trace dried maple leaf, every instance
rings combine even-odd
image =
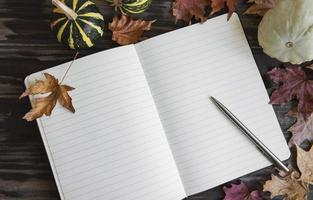
[[[296,123],[291,126],[288,130],[289,131],[292,133],[292,136],[288,143],[290,147],[291,146],[295,144],[297,145],[301,145],[304,141],[313,141],[313,115],[310,115],[306,121],[302,114],[299,114],[297,111],[293,110],[292,110],[288,112],[287,115],[294,117],[297,119]]]
[[[300,180],[306,183],[311,184],[313,183],[313,145],[311,148],[308,152],[305,151],[298,146],[296,146],[297,148],[297,165],[301,173],[301,175],[299,179]]]
[[[142,39],[142,35],[144,31],[147,31],[151,29],[151,24],[155,22],[156,20],[149,21],[145,21],[141,19],[137,20],[133,20],[130,18],[126,16],[122,15],[123,16],[119,19],[118,17],[114,17],[112,22],[109,24],[109,28],[112,32],[112,40],[116,41],[117,43],[121,45],[125,45],[135,43],[140,40]]]
[[[307,184],[294,178],[293,178],[292,174],[282,179],[274,175],[272,175],[271,180],[266,181],[264,185],[263,186],[263,191],[267,191],[271,193],[271,198],[273,198],[276,196],[280,195],[284,195],[285,196],[284,200],[303,200],[307,199],[309,189]]]
[[[297,151],[297,160],[296,158],[297,165],[300,171],[300,173],[294,170],[284,178],[280,178],[274,175],[273,174],[271,180],[266,181],[263,187],[263,191],[269,191],[271,194],[271,198],[279,195],[283,195],[285,196],[284,200],[303,200],[307,199],[309,191],[309,184],[313,184],[313,145],[308,152],[305,151],[296,145]]]
[[[34,99],[33,104],[33,108],[22,118],[28,121],[31,121],[44,115],[49,117],[58,100],[61,105],[69,110],[74,113],[75,110],[72,104],[72,100],[68,93],[68,91],[75,89],[67,85],[59,85],[58,80],[53,76],[47,73],[44,73],[45,79],[43,80],[37,80],[34,84],[29,86],[26,90],[19,98],[22,98],[29,95],[33,95],[51,93],[47,96]]]
[[[226,187],[223,187],[223,189],[226,195],[225,194],[224,200],[263,200],[263,193],[259,191],[254,191],[250,192],[248,188],[245,184],[244,182],[240,182],[240,184],[236,185],[237,184],[232,184],[230,188]]]
[[[182,20],[190,24],[191,22],[192,17],[194,17],[202,22],[206,21],[207,17],[205,17],[206,11],[205,13],[205,8],[208,6],[209,2],[209,0],[176,0],[173,4],[173,16],[175,17],[175,21]]]
[[[306,120],[309,117],[313,111],[313,80],[309,80],[306,75],[304,71],[298,66],[293,66],[283,69],[279,68],[275,68],[268,72],[271,79],[277,84],[281,84],[279,88],[272,93],[270,103],[275,104],[283,104],[295,98],[298,100],[298,112],[303,115]]]
[[[246,10],[244,14],[254,14],[262,16],[270,9],[276,6],[279,0],[252,0],[248,2],[254,4],[252,5]]]
[[[219,11],[225,7],[225,2],[228,9],[228,20],[229,20],[233,13],[234,13],[236,4],[237,2],[237,0],[211,0],[211,4],[212,10],[210,14],[212,15],[217,12]]]

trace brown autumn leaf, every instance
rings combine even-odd
[[[173,16],[175,17],[175,21],[182,20],[190,24],[191,22],[192,17],[194,17],[202,22],[206,21],[207,17],[205,17],[206,11],[205,13],[205,8],[208,6],[209,2],[209,0],[176,0],[173,4]]]
[[[271,180],[266,181],[264,185],[263,186],[263,191],[267,191],[271,193],[271,198],[273,198],[276,196],[280,195],[284,195],[285,196],[284,200],[303,200],[307,199],[308,194],[309,190],[308,186],[309,185],[293,177],[293,173],[284,178],[280,178],[274,175],[271,176]]]
[[[276,6],[279,0],[250,0],[249,3],[253,3],[245,12],[244,14],[255,14],[260,16],[264,16],[265,13],[270,9]]]
[[[68,91],[75,89],[67,85],[59,85],[58,80],[53,76],[47,73],[44,73],[45,79],[43,80],[36,80],[34,84],[29,86],[24,93],[21,94],[20,98],[31,95],[44,94],[51,93],[44,97],[34,98],[33,107],[28,113],[24,114],[26,115],[22,118],[28,121],[31,121],[40,117],[44,115],[50,116],[53,109],[58,101],[62,106],[66,108],[74,114],[75,110],[72,104],[72,100],[68,93]]]
[[[313,145],[311,148],[308,152],[306,151],[305,151],[298,146],[296,144],[297,150],[297,165],[301,173],[301,175],[299,179],[300,180],[304,182],[309,184],[313,184]]]
[[[237,4],[237,0],[211,0],[211,4],[212,10],[210,14],[211,15],[212,15],[224,8],[225,6],[226,5],[228,9],[228,20],[229,20],[233,13],[234,13],[236,4]]]
[[[296,157],[297,166],[300,172],[295,170],[284,178],[280,178],[274,175],[273,174],[271,180],[266,181],[263,187],[263,191],[269,191],[271,194],[271,198],[279,195],[283,195],[285,196],[284,200],[303,200],[307,199],[309,191],[309,185],[313,183],[313,145],[309,151],[305,151],[296,144],[297,154],[297,159]],[[279,173],[282,175],[282,172]]]
[[[149,31],[151,28],[151,24],[155,22],[157,20],[147,21],[141,19],[137,20],[134,20],[126,16],[122,15],[121,19],[116,16],[114,17],[112,22],[110,23],[109,24],[109,28],[112,32],[112,40],[117,42],[118,44],[122,45],[126,45],[138,42],[138,41],[142,40],[142,36],[144,31]]]

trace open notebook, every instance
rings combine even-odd
[[[63,83],[77,88],[70,92],[77,112],[73,115],[58,104],[50,117],[43,117],[37,120],[61,197],[66,200],[179,200],[196,193],[200,192],[264,167],[270,164],[248,139],[232,125],[208,99],[211,94],[226,104],[282,161],[289,157],[289,151],[272,108],[268,103],[269,99],[238,18],[235,14],[227,23],[225,14],[207,21],[203,24],[197,24],[132,45],[112,49],[79,59],[74,64]],[[44,71],[61,78],[69,64],[67,63]],[[30,84],[34,79],[42,77],[42,71],[26,77],[26,85]]]

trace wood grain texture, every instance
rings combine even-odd
[[[17,100],[23,89],[23,80],[25,76],[34,72],[45,69],[72,59],[75,53],[57,42],[55,37],[50,30],[51,3],[47,0],[0,0],[0,200],[58,200],[59,197],[40,135],[35,123],[28,123],[21,119],[30,107],[29,100]],[[153,25],[152,30],[144,34],[148,38],[185,26],[182,22],[175,24],[171,12],[172,0],[153,0],[151,8],[139,17],[149,20],[158,19]],[[240,15],[246,34],[265,84],[269,92],[273,86],[266,75],[269,68],[280,65],[280,63],[266,56],[258,45],[256,36],[258,24],[262,18],[255,16]],[[267,168],[241,178],[253,189],[261,189],[264,181],[269,178],[272,168]],[[103,37],[93,49],[80,51],[80,57],[117,46],[115,42],[111,41],[111,32],[107,29]],[[224,194],[221,186],[191,197],[192,200],[212,200],[223,199]],[[283,116],[290,105],[276,106],[275,109],[283,131],[289,137],[286,130],[293,120]],[[105,17],[106,28],[114,15],[112,8],[107,6],[103,0],[96,1]],[[238,7],[239,15],[247,8],[247,4],[241,2]]]

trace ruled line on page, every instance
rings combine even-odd
[[[100,164],[103,162],[107,162],[107,160],[105,159],[99,161],[100,154],[97,153],[104,152],[105,149],[105,156],[100,157],[102,158],[109,157],[113,159],[109,161],[113,162],[117,160],[114,159],[115,154],[120,153],[128,153],[128,148],[126,147],[121,147],[117,148],[116,147],[118,147],[118,145],[114,145],[110,144],[112,148],[108,148],[107,149],[106,144],[101,144],[106,148],[101,148],[101,146],[96,146],[96,147],[91,149],[91,151],[80,151],[84,153],[82,156],[88,156],[88,158],[82,162],[81,162],[80,158],[81,154],[76,157],[69,159],[67,159],[67,162],[63,162],[59,165],[57,166],[61,167],[62,165],[62,171],[59,172],[61,173],[67,170],[72,170],[70,166],[71,166],[71,164],[76,162],[79,163],[78,167],[74,169],[79,169],[81,168],[86,170],[90,170],[84,166],[80,166],[80,164],[87,164],[91,161],[92,162],[93,161],[97,162],[97,165],[92,166],[96,166]],[[155,145],[161,137],[151,137],[139,135],[141,136],[143,141],[139,142],[135,141],[130,145],[129,146],[135,150],[139,149],[143,147],[146,147],[145,145]],[[137,152],[136,156],[140,155],[140,153],[145,153],[143,152]],[[63,160],[66,155],[65,154],[62,158]],[[113,150],[114,146],[117,150]],[[142,147],[138,147],[140,144]],[[110,141],[108,141],[112,143],[114,142]],[[126,142],[128,141],[123,141]]]
[[[204,32],[209,35],[208,32],[218,38],[218,34],[223,34],[224,30],[229,30],[228,27],[222,26],[222,27],[218,24],[211,23],[209,28],[205,30],[204,29],[200,30],[202,24],[195,24],[191,26],[188,27],[188,30],[194,31],[196,30],[198,34],[202,34],[200,35],[196,35],[188,34],[187,31],[183,30],[183,31],[179,30],[170,32],[166,34],[160,35],[153,38],[153,40],[165,40],[167,45],[176,45],[177,40],[170,40],[167,38],[174,37],[178,34],[181,34],[178,32],[184,32],[184,35],[180,35],[180,38],[188,40],[191,45],[195,42],[199,42],[200,39],[203,43],[208,42],[206,35],[203,34]],[[142,50],[146,52],[151,52],[155,50],[155,48],[157,48],[161,47],[165,44],[163,43],[154,44],[153,47],[140,43],[141,49]],[[212,18],[214,19],[210,19],[210,22],[207,23],[209,23],[217,19]],[[233,27],[237,29],[241,27]],[[201,45],[201,44],[202,43],[198,44]],[[189,37],[192,36],[194,37]]]
[[[200,44],[199,41],[201,41],[201,38],[197,37],[195,42],[193,44],[193,41],[189,41],[189,48],[191,49],[185,49],[187,50],[180,51],[181,56],[187,55],[192,57],[194,52],[190,51],[191,50],[194,48],[201,48],[209,46],[213,49],[214,48],[218,49],[226,45],[233,44],[240,42],[240,39],[236,38],[231,38],[233,39],[226,41],[228,42],[224,42],[218,41],[226,37],[230,37],[233,32],[225,32],[229,34],[223,34],[219,35],[216,39],[216,41],[213,41],[207,42],[205,38],[203,38],[203,40]],[[166,52],[166,56],[170,57],[176,53],[177,48],[175,45],[167,48],[168,52]],[[153,58],[153,54],[149,55],[150,54],[146,54],[150,51],[148,50],[145,51],[145,56],[151,56],[151,58],[147,63],[147,64],[152,63],[156,61],[156,58]],[[181,38],[181,40],[188,39],[186,38]],[[152,48],[155,49],[155,48],[156,47]],[[232,30],[235,31],[237,30]]]
[[[71,189],[67,191],[70,193],[81,189],[82,189],[87,186],[96,183],[100,180],[104,178],[105,179],[115,178],[119,175],[121,179],[116,179],[113,181],[111,181],[105,185],[101,185],[103,186],[117,184],[127,178],[128,179],[138,176],[139,174],[143,174],[148,171],[153,169],[148,169],[138,168],[138,167],[137,163],[138,162],[142,161],[142,159],[145,159],[145,163],[146,162],[154,163],[155,168],[156,167],[160,167],[160,165],[163,165],[162,170],[165,170],[163,171],[159,171],[159,173],[163,173],[165,171],[169,170],[169,167],[173,167],[168,165],[168,161],[163,162],[165,161],[155,163],[155,159],[151,159],[151,157],[146,157],[140,156],[139,155],[137,162],[134,162],[130,163],[128,166],[129,171],[135,171],[135,173],[129,177],[129,175],[128,171],[118,172],[119,173],[114,172],[120,170],[123,166],[119,165],[118,164],[116,168],[114,168],[115,171],[110,171],[110,172],[109,176],[106,176],[102,177],[98,175],[100,175],[104,173],[105,172],[98,170],[101,171],[97,174],[94,174],[91,176],[88,174],[87,178],[78,179],[74,179],[74,181],[68,182],[66,183],[66,187],[71,187]],[[80,184],[79,182],[77,185],[77,181],[84,181],[86,182]],[[164,149],[163,151],[157,151],[157,153],[164,153]],[[100,165],[99,167],[94,170],[101,169]],[[74,178],[76,177],[73,177],[69,176],[69,177]],[[93,169],[89,169],[89,170],[93,170]],[[89,171],[84,171],[87,172]]]
[[[56,146],[61,145],[63,145],[64,142],[67,142],[67,141],[63,139],[61,140],[60,139],[60,138],[64,138],[65,135],[66,137],[70,136],[72,137],[71,141],[75,141],[75,138],[86,135],[87,134],[92,135],[93,137],[94,133],[97,133],[101,130],[106,131],[106,135],[108,135],[112,133],[114,133],[114,131],[109,131],[111,127],[113,127],[118,125],[122,122],[112,123],[111,122],[109,126],[101,123],[108,121],[110,119],[104,119],[102,120],[92,124],[91,126],[99,124],[101,124],[101,126],[98,126],[95,128],[87,126],[87,125],[83,127],[79,127],[80,132],[81,131],[84,130],[84,133],[80,134],[76,134],[75,135],[74,130],[71,129],[63,134],[59,136],[54,137],[50,139],[51,143],[52,144]],[[134,122],[134,121],[130,119],[128,120],[123,121],[123,123],[132,122],[134,123],[129,124],[129,127],[135,127],[139,125],[142,125],[141,122]],[[153,118],[147,114],[143,115],[138,114],[138,116],[145,117],[149,120],[150,119],[152,120]],[[97,137],[101,136],[105,137],[106,136],[100,133],[102,135],[95,135],[95,137]],[[67,143],[66,149],[67,148],[68,148],[70,144],[71,143]],[[55,140],[59,140],[61,141],[55,143],[54,142]],[[121,128],[117,130],[123,130],[123,127],[121,127]],[[147,108],[151,106],[146,106],[143,108]],[[126,113],[127,114],[131,113],[131,111]],[[137,117],[137,115],[133,117]]]
[[[97,114],[104,114],[118,111],[121,108],[115,103],[107,103],[99,106],[90,106],[90,108],[82,107],[81,106],[80,114],[83,115],[84,115],[84,117],[88,119],[92,119],[92,117],[97,117]],[[60,122],[64,122],[77,117],[75,116],[69,116],[67,111],[65,116],[60,120],[57,121],[52,124],[48,124],[47,127],[51,128],[53,131],[57,131],[59,129],[65,128],[60,126]],[[102,107],[107,107],[110,109],[106,111],[108,112],[103,113],[99,113],[95,111]],[[103,101],[108,100],[106,101],[110,102],[111,99],[107,98],[103,99],[100,98],[93,102],[96,104],[99,100]],[[129,100],[127,99],[122,99],[117,102],[122,103],[124,103],[128,101],[129,103]],[[136,101],[136,103],[134,104],[140,105],[140,103],[144,102],[148,99],[144,99],[140,101]],[[138,88],[137,93],[138,96],[138,91],[143,92],[144,92],[144,89],[142,88]],[[120,94],[119,95],[115,95],[115,97],[119,98],[119,97],[123,96]],[[56,129],[52,129],[53,127],[57,127]],[[86,106],[88,107],[88,103]],[[150,104],[150,106],[152,105],[154,104]],[[49,131],[48,134],[50,133]]]
[[[89,175],[91,169],[96,171],[98,170],[100,171],[104,169],[100,167],[107,163],[103,161],[96,163],[99,164],[91,167],[93,168],[84,168],[83,171],[80,171],[81,175],[84,175],[88,177],[88,178],[92,178]],[[61,169],[66,169],[61,172],[64,174],[66,173],[66,177],[68,178],[73,177],[76,179],[69,181],[71,182],[66,182],[67,184],[76,182],[76,180],[83,180],[84,178],[84,176],[80,177],[75,177],[75,172],[70,171],[71,173],[72,174],[67,173],[70,172],[65,170],[70,170],[72,169],[62,167],[64,168]],[[144,155],[144,152],[138,152],[138,154],[136,154],[136,159],[137,161],[141,161],[143,159],[147,159],[148,162],[151,158],[154,159],[154,157],[147,157],[145,153]],[[116,164],[116,166],[114,166],[114,170],[118,170],[124,166],[119,164],[119,159],[112,159],[111,161],[110,159],[110,164]],[[157,153],[159,154],[164,152],[164,149],[159,149],[156,151],[154,151],[149,154],[150,155]],[[133,162],[128,165],[130,171],[131,170],[136,168],[131,168],[132,165],[137,163],[135,162]],[[129,158],[125,155],[123,155],[124,162],[127,162],[124,160],[127,160]],[[110,171],[110,176],[115,176],[114,173],[114,171]],[[145,144],[148,145],[150,144],[148,140],[147,142],[139,145],[141,145]],[[113,155],[113,153],[111,153],[111,154],[106,157],[112,157]],[[93,173],[93,176],[97,176],[99,174]],[[123,173],[127,173],[127,171],[123,171]],[[118,175],[122,175],[122,173],[118,173]],[[118,153],[123,152],[125,153],[125,151],[121,151]],[[80,170],[78,169],[74,168],[76,169],[74,170]],[[154,144],[152,141],[151,144]],[[109,176],[106,176],[107,179]]]
[[[120,76],[118,80],[109,81],[111,82],[106,81],[102,86],[101,83],[98,83],[98,90],[96,87],[94,88],[89,88],[90,84],[88,83],[78,87],[75,85],[77,88],[76,91],[74,90],[71,92],[73,100],[77,101],[82,99],[89,98],[93,101],[89,102],[90,101],[83,102],[79,102],[82,104],[78,106],[80,106],[84,107],[93,103],[99,99],[97,99],[93,98],[100,95],[104,87],[112,87],[112,91],[109,93],[116,92],[118,91],[113,89],[117,89],[121,88],[121,85],[117,85],[116,83],[133,79],[137,78],[138,77],[132,75],[131,78],[126,77],[130,75],[130,72],[126,73],[124,73],[122,77],[121,78]],[[62,109],[61,107],[57,107],[54,111],[55,115],[51,117],[56,116],[60,117],[62,114],[67,113],[66,110]],[[141,79],[135,81],[135,83],[139,83],[143,81],[142,77],[140,77]],[[105,98],[109,99],[115,96],[112,95]],[[104,80],[104,77],[100,78]],[[79,96],[75,96],[79,94]],[[97,90],[98,91],[95,91],[93,90]],[[121,75],[120,73],[119,76]],[[114,84],[115,86],[112,85]]]

